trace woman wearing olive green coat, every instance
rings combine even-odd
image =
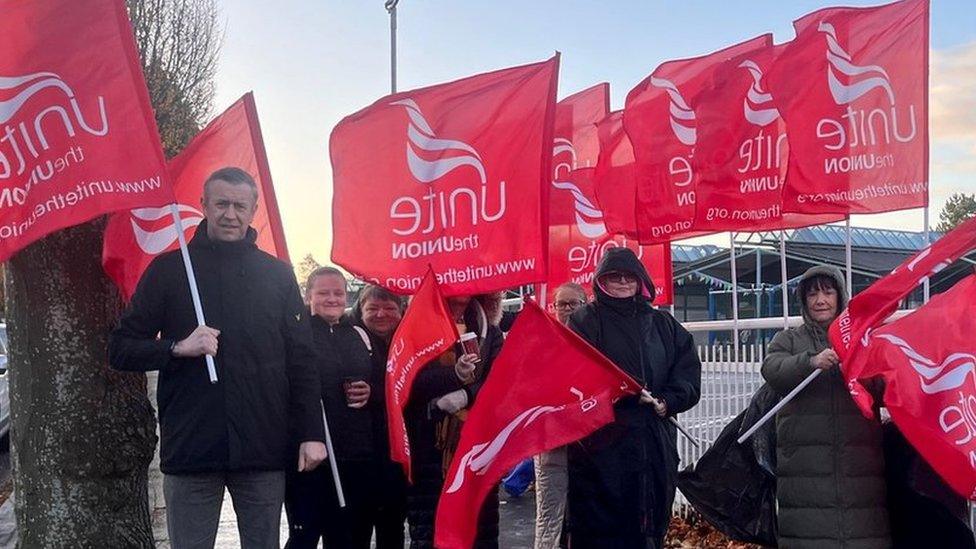
[[[829,346],[826,329],[846,304],[846,291],[841,273],[835,268],[813,267],[802,276],[798,290],[804,325],[779,332],[770,344],[762,368],[763,377],[781,396],[786,394],[817,368],[825,370],[777,414],[777,490],[779,545],[782,549],[889,548],[891,544],[886,495],[880,424],[863,417],[852,400],[838,367],[838,356]]]

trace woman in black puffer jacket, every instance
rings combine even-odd
[[[344,314],[346,303],[346,280],[340,271],[330,267],[322,267],[311,274],[306,286],[306,302],[310,305],[312,332],[321,384],[321,398],[326,410],[333,443],[333,455],[328,457],[337,464],[347,505],[340,509],[330,465],[325,463],[314,471],[303,473],[288,471],[286,478],[286,508],[290,530],[286,549],[316,548],[321,537],[329,548],[368,549],[379,509],[378,498],[384,488],[378,482],[382,471],[376,452],[382,445],[375,432],[373,408],[377,407],[384,388],[375,384],[372,364],[366,331],[352,323]]]

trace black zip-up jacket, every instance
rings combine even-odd
[[[314,315],[311,320],[313,337],[317,352],[319,373],[321,381],[321,395],[326,407],[335,455],[337,461],[371,461],[377,456],[372,408],[377,407],[384,388],[373,381],[372,360],[364,339],[349,320],[344,317],[334,326]],[[364,381],[370,384],[371,390],[369,401],[362,409],[350,408],[347,404],[343,384],[346,377]]]
[[[153,261],[143,275],[130,304],[110,338],[109,359],[114,369],[132,371],[160,370],[158,394],[161,438],[161,470],[168,474],[232,471],[282,470],[297,466],[297,457],[290,452],[290,437],[300,441],[324,440],[318,377],[307,312],[290,266],[255,247],[256,232],[250,227],[244,240],[234,242],[210,241],[205,221],[199,225],[189,247],[207,325],[220,331],[216,361],[218,383],[210,384],[204,357],[174,358],[170,347],[198,327],[180,251],[162,254]]]

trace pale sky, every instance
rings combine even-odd
[[[775,0],[629,0],[625,1],[539,0],[400,0],[398,12],[398,88],[403,91],[495,69],[547,59],[557,50],[563,53],[558,96],[563,97],[603,80],[611,83],[612,108],[621,108],[627,92],[663,61],[704,54],[766,32],[773,32],[778,43],[793,38],[791,21],[815,9],[836,5],[878,5],[871,1]],[[309,252],[321,263],[328,263],[331,244],[331,172],[327,148],[329,134],[337,122],[390,92],[390,21],[381,0],[277,0],[220,0],[225,36],[217,78],[216,115],[249,90],[254,91],[292,261],[296,263]],[[932,226],[937,223],[938,213],[952,192],[976,192],[976,8],[972,0],[932,0],[930,106]],[[922,211],[853,217],[853,225],[912,230],[922,230]],[[727,244],[727,237],[718,237],[715,243]]]

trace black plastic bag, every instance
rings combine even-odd
[[[773,547],[777,547],[776,509],[775,448],[775,421],[770,421],[756,432],[744,445],[739,445],[736,439],[779,400],[768,385],[763,385],[752,398],[749,408],[738,415],[724,428],[714,443],[693,466],[688,467],[678,475],[677,486],[692,505],[710,524],[733,540]]]

